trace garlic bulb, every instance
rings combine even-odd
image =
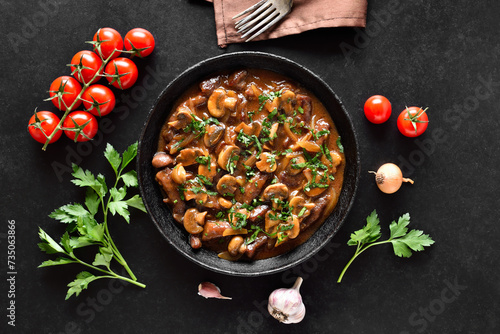
[[[273,291],[269,297],[268,306],[268,311],[274,318],[285,324],[298,323],[305,317],[305,308],[299,290],[303,281],[302,277],[298,277],[292,288],[288,289],[282,288]]]

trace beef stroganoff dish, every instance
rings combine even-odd
[[[275,72],[259,69],[244,69],[233,72],[217,73],[187,90],[177,101],[162,129],[159,137],[158,150],[152,160],[153,167],[157,169],[156,179],[164,195],[164,203],[170,207],[174,219],[188,234],[187,242],[195,249],[202,247],[216,252],[220,258],[231,261],[264,259],[288,252],[307,240],[321,225],[334,209],[342,188],[345,165],[345,159],[337,130],[327,110],[311,92],[297,83]]]

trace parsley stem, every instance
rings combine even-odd
[[[341,283],[343,277],[345,273],[353,261],[362,253],[369,248],[373,246],[382,244],[386,243],[390,243],[392,239],[388,239],[388,240],[381,241],[369,244],[369,245],[362,247],[360,242],[358,245],[356,251],[354,255],[346,265],[342,271],[337,281],[337,283]]]
[[[120,279],[128,282],[138,286],[145,289],[146,285],[142,283],[141,283],[123,276],[117,274],[110,270],[105,270],[98,267],[92,265],[79,259],[75,256],[71,256],[79,263],[83,265],[98,271],[102,272],[109,275],[105,276],[99,276],[99,278],[111,278]]]

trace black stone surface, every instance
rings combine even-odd
[[[499,175],[500,43],[499,1],[373,1],[369,2],[368,25],[364,30],[347,28],[323,29],[275,40],[230,46],[226,49],[217,48],[212,5],[200,0],[102,2],[45,0],[30,2],[0,0],[2,118],[0,123],[2,187],[0,242],[0,333],[433,333],[499,333],[499,197],[498,192]],[[84,192],[70,183],[70,173],[53,169],[72,160],[89,169],[111,175],[101,155],[108,141],[121,151],[137,138],[153,102],[167,84],[188,67],[208,57],[241,50],[265,51],[292,59],[316,73],[334,89],[350,113],[359,136],[362,171],[357,197],[348,219],[333,240],[313,258],[287,272],[256,278],[233,277],[215,273],[193,264],[169,246],[146,215],[134,213],[130,225],[118,220],[110,225],[118,246],[146,289],[102,281],[95,282],[77,298],[64,301],[66,286],[82,268],[75,266],[36,269],[47,257],[36,248],[38,225],[53,235],[60,235],[62,227],[46,215],[65,203],[83,201]],[[78,50],[90,48],[83,42],[91,39],[98,27],[112,26],[124,35],[130,28],[143,27],[154,33],[158,44],[152,56],[138,62],[140,74],[136,89],[117,93],[118,107],[101,129],[105,133],[89,145],[75,145],[63,138],[43,153],[41,146],[30,138],[25,128],[33,110],[55,110],[51,103],[42,101],[53,79],[70,71],[65,65]],[[380,213],[384,237],[388,236],[388,223],[408,211],[412,218],[410,227],[422,229],[437,241],[433,247],[406,260],[395,257],[390,246],[373,247],[354,262],[340,285],[335,281],[355,249],[346,245],[351,232],[360,228],[373,208]],[[307,310],[306,318],[298,325],[282,325],[270,317],[264,309],[270,291],[291,285],[298,274],[305,279],[301,290]],[[414,186],[406,185],[395,195],[383,195],[367,172],[390,160],[400,165],[406,176],[415,179]],[[404,138],[396,129],[396,116],[406,105],[429,106],[429,130],[417,139]],[[391,100],[394,113],[387,124],[375,126],[366,120],[361,109],[365,100],[373,94],[383,94]],[[15,222],[15,299],[8,297],[8,222]],[[207,300],[197,295],[197,285],[203,281],[212,281],[234,300]],[[15,327],[8,326],[9,301],[15,300]]]

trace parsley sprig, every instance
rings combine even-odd
[[[137,173],[133,170],[124,173],[124,170],[137,154],[137,143],[132,144],[120,155],[108,142],[104,155],[110,164],[115,174],[115,183],[109,190],[105,178],[102,174],[95,175],[73,164],[73,174],[74,178],[71,182],[80,187],[86,188],[85,204],[76,203],[64,205],[52,212],[49,216],[67,225],[66,231],[58,243],[41,228],[39,228],[39,236],[42,241],[38,245],[41,250],[48,254],[59,254],[58,259],[45,261],[38,267],[44,267],[69,264],[81,264],[100,274],[95,275],[87,271],[83,271],[76,275],[76,279],[69,284],[66,299],[70,298],[73,294],[77,296],[93,281],[103,278],[120,279],[144,288],[144,284],[140,283],[117,248],[110,234],[108,227],[108,213],[121,215],[129,224],[130,220],[129,206],[146,212],[142,199],[137,194],[126,199],[127,189],[138,186]],[[75,250],[88,246],[97,246],[98,250],[92,263],[87,262],[81,259],[75,254]],[[110,267],[113,260],[125,268],[129,277],[119,275]],[[98,222],[95,215],[102,209],[102,222]],[[120,180],[123,185],[119,187]]]
[[[420,230],[412,230],[408,232],[408,226],[410,222],[410,216],[408,212],[399,218],[397,224],[394,220],[389,226],[390,232],[390,239],[376,242],[381,238],[379,219],[375,209],[366,219],[367,223],[362,229],[358,230],[351,234],[350,239],[347,244],[350,246],[357,246],[356,251],[354,255],[344,268],[339,277],[337,283],[340,283],[344,275],[348,268],[354,260],[358,256],[370,247],[387,243],[392,243],[395,255],[408,258],[412,255],[412,251],[423,251],[425,247],[431,246],[435,242],[429,235],[425,234]]]

